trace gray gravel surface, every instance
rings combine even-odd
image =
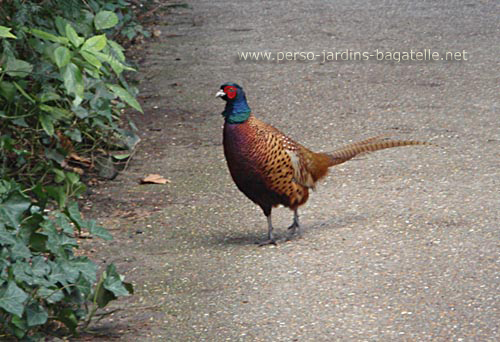
[[[499,339],[500,112],[499,107],[499,3],[494,1],[420,1],[191,1],[191,9],[175,8],[157,27],[163,34],[145,49],[141,76],[145,121],[142,146],[128,173],[122,174],[119,188],[135,189],[135,176],[158,172],[172,181],[165,186],[140,186],[147,196],[165,199],[139,228],[143,231],[126,247],[111,244],[121,268],[136,284],[136,305],[156,308],[143,319],[149,323],[142,328],[123,333],[122,338],[183,341],[334,341],[494,341]],[[223,102],[213,96],[226,80],[242,84],[254,114],[315,151],[327,151],[350,142],[382,133],[437,143],[440,147],[408,147],[377,152],[334,168],[300,212],[305,233],[302,238],[259,249],[253,242],[265,238],[266,221],[260,210],[236,189],[227,171],[221,145]],[[373,52],[377,49],[384,52],[409,51],[466,52],[467,61],[325,61],[238,61],[237,52],[302,52],[343,51]],[[273,217],[278,236],[284,236],[293,214],[284,208],[274,210]],[[130,312],[120,318],[135,321]],[[123,227],[138,229],[131,221]]]

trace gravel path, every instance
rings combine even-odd
[[[105,223],[114,225],[117,240],[108,246],[109,256],[136,285],[137,294],[128,300],[134,309],[116,314],[107,322],[123,340],[222,341],[393,341],[495,341],[499,339],[500,106],[498,2],[328,1],[224,1],[200,0],[163,18],[162,36],[146,47],[141,68],[141,93],[146,115],[138,120],[144,139],[129,171],[98,191],[100,198],[116,200],[101,206]],[[301,239],[259,249],[253,242],[265,237],[267,223],[259,208],[243,196],[233,184],[226,167],[221,145],[223,101],[213,96],[225,80],[242,84],[254,113],[313,150],[328,151],[343,144],[382,133],[434,142],[442,147],[413,147],[381,151],[334,168],[300,212],[305,234]],[[334,61],[322,61],[322,52],[405,52],[430,50],[441,54],[459,51],[462,61]],[[275,58],[288,51],[320,54],[311,61],[239,61],[238,52],[272,52]],[[277,209],[273,217],[278,236],[283,236],[293,217],[288,209]],[[158,172],[172,181],[165,186],[135,184],[138,176]],[[133,216],[119,215],[120,208]]]

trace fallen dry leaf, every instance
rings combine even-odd
[[[149,183],[156,184],[163,184],[170,183],[170,180],[166,179],[160,175],[156,174],[150,174],[142,179],[141,179],[140,183],[143,184]]]
[[[83,157],[80,156],[73,152],[69,154],[69,158],[75,161],[77,161],[87,165],[91,165],[91,160],[87,158]]]
[[[91,239],[94,237],[89,233],[91,232],[83,231],[81,232],[75,232],[75,234],[78,238],[87,239]]]
[[[74,167],[69,165],[66,160],[64,160],[61,162],[61,166],[66,170],[74,172],[80,175],[82,175],[84,174],[84,170],[78,167]]]

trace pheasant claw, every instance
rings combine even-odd
[[[260,247],[268,245],[275,245],[276,247],[277,243],[276,241],[273,237],[273,239],[268,239],[264,241],[258,242],[257,241],[258,247]]]

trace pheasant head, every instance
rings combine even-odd
[[[226,123],[235,124],[242,123],[248,120],[250,116],[251,110],[247,103],[246,97],[244,92],[242,88],[237,84],[233,83],[226,83],[220,86],[220,90],[217,92],[216,97],[220,97],[227,102],[226,103],[225,110],[221,113],[225,118]]]

